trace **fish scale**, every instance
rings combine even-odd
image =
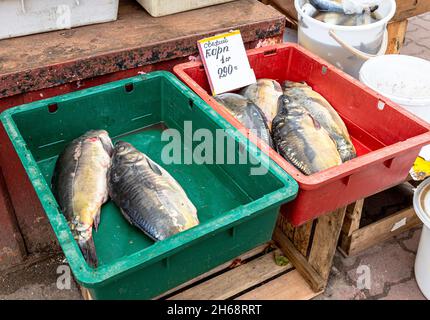
[[[326,99],[305,83],[288,81],[283,82],[284,97],[288,100],[283,105],[284,108],[288,108],[290,104],[294,103],[302,107],[325,129],[336,144],[337,149],[343,162],[350,160],[356,157],[356,151],[344,122],[335,110]]]
[[[94,242],[92,236],[92,232],[93,226],[97,229],[100,219],[100,212],[102,204],[106,202],[108,198],[107,187],[107,172],[110,165],[110,157],[113,147],[112,143],[107,132],[103,130],[92,130],[77,138],[67,145],[56,161],[55,167],[52,179],[52,185],[53,193],[63,213],[67,220],[73,235],[77,242],[83,254],[85,259],[89,265],[96,267],[98,263]]]
[[[162,240],[175,234],[195,226],[199,223],[196,209],[187,196],[184,190],[170,174],[144,154],[140,152],[130,144],[119,140],[115,146],[111,168],[108,175],[109,193],[112,199],[119,208],[126,219],[154,240]]]
[[[273,121],[272,133],[278,152],[288,161],[305,174],[308,175],[324,170],[342,163],[340,156],[337,150],[336,145],[327,132],[312,116],[303,106],[291,101],[286,96],[281,96],[279,101],[281,106],[280,111]]]
[[[250,100],[246,98],[241,95],[232,93],[226,93],[215,96],[215,99],[221,104],[241,123],[248,129],[249,129],[259,138],[271,147],[273,146],[273,141],[272,141],[266,117],[262,110]]]

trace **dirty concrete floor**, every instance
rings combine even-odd
[[[338,252],[336,253],[328,285],[324,293],[314,299],[318,300],[359,300],[363,299],[382,300],[425,300],[415,281],[414,272],[415,257],[419,241],[422,227],[407,231],[402,234],[375,246],[354,257],[345,258]]]
[[[19,299],[30,300],[34,299],[51,300],[82,299],[81,295],[72,277],[69,276],[69,270],[63,254],[58,254],[46,257],[39,259],[34,259],[26,264],[0,274],[0,300],[9,299]]]
[[[425,299],[417,286],[414,276],[413,268],[420,235],[421,228],[416,228],[375,246],[352,258],[345,258],[336,253],[330,278],[326,291],[315,299],[321,300],[348,299]],[[0,274],[0,300],[5,299],[83,299],[72,278],[67,277],[67,264],[61,254],[57,254],[41,261],[36,261],[9,272]],[[410,19],[405,44],[402,53],[417,56],[430,60],[430,13]],[[361,277],[364,273],[369,274],[369,278],[363,282]],[[369,289],[360,289],[360,284],[368,284]]]

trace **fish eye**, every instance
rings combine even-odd
[[[118,147],[117,146],[117,151],[121,153],[124,151],[125,151],[126,147],[125,149],[125,146],[121,145]]]

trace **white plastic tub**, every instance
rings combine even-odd
[[[430,300],[430,177],[420,184],[415,192],[413,201],[415,212],[422,221],[424,225],[422,231],[419,245],[416,257],[415,266],[415,277],[419,287],[426,298]]]
[[[196,9],[213,5],[234,1],[235,0],[182,0],[178,1],[166,0],[137,0],[148,12],[151,16],[156,17],[163,16],[185,11]]]
[[[0,0],[0,39],[10,38],[20,36],[56,30],[67,29],[74,27],[116,20],[118,11],[118,0],[17,0]]]
[[[343,26],[328,24],[317,20],[303,13],[302,6],[308,0],[295,0],[294,4],[298,14],[298,40],[299,44],[356,78],[359,76],[359,71],[369,54],[372,55],[380,55],[385,54],[388,43],[388,37],[386,28],[389,21],[394,16],[396,9],[396,4],[395,0],[385,0],[381,1],[377,12],[383,19],[371,24],[360,26]]]
[[[430,61],[411,56],[401,55],[386,55],[373,58],[364,63],[360,71],[359,76],[360,81],[379,93],[397,103],[412,113],[424,120],[430,123]],[[419,154],[427,160],[430,160],[430,146],[425,146]]]
[[[368,60],[362,67],[360,71],[360,81],[376,91],[387,97],[421,118],[430,123],[430,61],[411,56],[403,55],[385,55]]]

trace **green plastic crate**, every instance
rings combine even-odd
[[[204,127],[215,133],[215,129],[228,129],[229,138],[237,142],[236,153],[245,151],[254,160],[261,156],[261,151],[234,128],[173,75],[167,72],[154,72],[150,74],[135,77],[72,93],[15,107],[2,113],[1,120],[19,156],[43,206],[75,277],[79,284],[87,288],[95,299],[146,299],[154,297],[187,281],[271,239],[280,205],[294,199],[298,191],[297,183],[270,159],[267,175],[250,175],[251,164],[206,164],[177,164],[163,165],[181,184],[198,210],[200,225],[159,242],[154,242],[124,219],[115,205],[111,201],[103,206],[99,231],[93,233],[100,266],[96,270],[87,265],[50,189],[50,181],[56,159],[67,143],[90,129],[106,129],[114,140],[121,139],[130,142],[161,164],[160,156],[162,147],[167,143],[162,141],[161,134],[164,128],[174,128],[183,133],[184,121],[192,121],[193,131]]]

